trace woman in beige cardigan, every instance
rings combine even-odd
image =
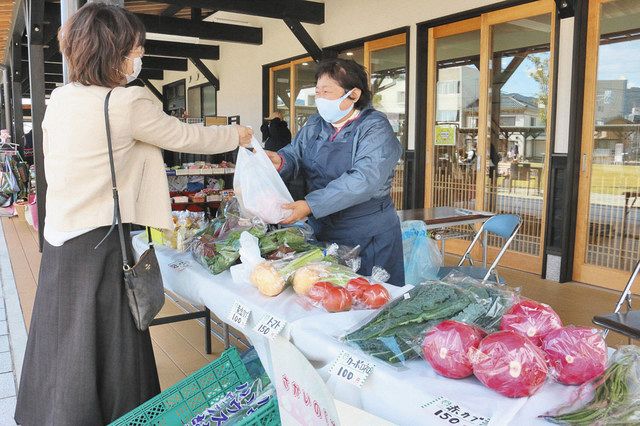
[[[20,386],[15,420],[22,425],[95,425],[108,423],[160,392],[150,333],[138,331],[131,316],[124,288],[118,233],[113,231],[102,244],[97,245],[105,236],[112,221],[113,207],[108,152],[103,107],[107,93],[113,89],[109,105],[110,124],[123,223],[166,228],[172,227],[168,189],[161,149],[206,154],[226,152],[250,143],[251,130],[240,126],[205,127],[185,124],[165,114],[159,102],[143,87],[123,87],[140,72],[145,36],[144,27],[134,15],[121,8],[98,3],[87,3],[65,24],[59,35],[61,50],[68,62],[71,83],[53,91],[42,125],[45,172],[47,184],[45,238],[38,286]]]

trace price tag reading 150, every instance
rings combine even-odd
[[[235,301],[232,307],[228,317],[231,323],[243,328],[245,327],[248,321],[249,317],[251,313],[251,310],[237,301]]]
[[[373,371],[374,365],[362,359],[343,350],[336,359],[331,367],[330,372],[332,375],[337,377],[341,380],[345,381],[359,388],[364,384],[368,377]]]
[[[269,314],[265,314],[261,319],[258,324],[254,327],[254,331],[268,338],[273,338],[279,334],[284,328],[286,324],[286,321],[277,318]]]

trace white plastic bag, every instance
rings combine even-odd
[[[294,201],[283,181],[258,141],[254,137],[252,143],[255,153],[240,146],[237,158],[234,180],[234,190],[239,202],[242,215],[248,217],[257,217],[268,224],[276,224],[287,218],[292,213],[285,209],[281,206]]]
[[[264,261],[260,254],[259,239],[248,232],[244,231],[240,237],[240,247],[239,251],[241,264],[232,266],[230,269],[233,281],[237,283],[249,283],[250,279],[251,273],[256,266]]]
[[[423,221],[406,221],[402,223],[402,234],[404,261],[405,277],[405,284],[417,285],[426,281],[437,279],[438,271],[443,264],[443,260],[442,255],[435,240],[428,236],[426,225]]]

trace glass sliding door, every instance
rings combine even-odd
[[[636,0],[591,0],[589,6],[589,20],[585,85],[584,116],[576,244],[574,263],[574,279],[620,290],[640,256],[640,59],[640,3]]]
[[[384,113],[389,120],[399,141],[405,149],[407,148],[406,91],[407,59],[406,34],[397,35],[365,43],[364,48],[365,67],[369,71],[371,88],[373,96],[372,103],[374,108]],[[400,159],[396,171],[392,188],[392,198],[397,209],[402,209],[404,202],[404,159]],[[356,59],[354,54],[351,59]]]
[[[425,205],[431,207],[444,206],[519,215],[524,223],[504,258],[501,264],[533,272],[541,271],[546,199],[545,189],[549,144],[551,87],[553,64],[555,17],[555,2],[543,0],[485,14],[480,17],[429,29],[427,100],[427,164]],[[502,242],[489,239],[489,257],[495,255]],[[447,246],[455,252],[463,250],[469,243],[458,242]]]
[[[271,111],[280,111],[282,114],[284,119],[290,126],[291,122],[290,116],[291,108],[292,78],[291,80],[291,67],[289,63],[282,66],[275,67],[270,70],[270,107]]]
[[[309,117],[317,112],[315,105],[315,76],[317,65],[312,59],[305,59],[300,61],[296,61],[293,65],[294,77],[294,101],[293,111],[294,123],[291,127],[292,134],[296,134],[299,129],[303,127]]]
[[[547,167],[547,158],[549,115],[551,43],[553,16],[549,13],[499,23],[490,27],[491,51],[487,116],[488,127],[486,148],[482,154],[485,180],[484,209],[495,213],[512,213],[520,215],[523,223],[518,234],[510,246],[511,251],[539,257],[542,251],[542,236],[544,232],[545,194],[544,178]],[[501,243],[489,241],[497,245]]]
[[[478,127],[480,39],[479,20],[475,19],[462,26],[458,25],[433,31],[433,41],[435,45],[433,87],[433,115],[430,119],[429,144],[431,148],[432,184],[431,205],[435,207],[444,206],[469,209],[476,209],[477,142]],[[464,33],[451,33],[456,27],[464,30]]]

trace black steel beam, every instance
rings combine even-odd
[[[143,69],[140,73],[139,77],[137,77],[141,79],[156,80],[163,80],[164,78],[164,73],[162,70],[150,69]]]
[[[292,19],[287,18],[283,20],[285,23],[305,49],[311,56],[316,62],[321,60],[323,55],[322,51],[299,21],[292,20]]]
[[[259,45],[262,44],[262,28],[217,23],[207,22],[196,22],[188,20],[170,17],[164,17],[156,15],[136,14],[141,20],[145,26],[148,32],[181,36],[196,37],[204,39],[233,42]]]
[[[141,79],[141,80],[148,89],[162,102],[163,102],[163,96],[161,92],[151,83],[146,79]]]
[[[215,90],[220,90],[220,84],[219,80],[200,59],[196,58],[190,58],[191,61],[209,82],[211,84],[217,89]]]
[[[165,57],[147,56],[143,57],[143,69],[156,69],[168,71],[188,71],[188,63],[186,59]]]
[[[43,73],[43,82],[52,83],[63,83],[63,76],[60,74],[53,74]],[[33,68],[33,62],[31,65],[32,65]],[[30,84],[31,86],[31,81]]]
[[[577,0],[555,0],[559,17],[562,19],[564,18],[573,17],[575,13],[576,4]]]
[[[147,40],[145,44],[145,53],[151,55],[166,56],[182,58],[193,58],[213,60],[219,59],[219,46],[194,44],[161,41],[151,40]]]
[[[192,0],[148,0],[149,2],[162,3],[178,6],[195,8],[212,9],[248,15],[280,19],[290,18],[300,22],[315,24],[324,24],[325,7],[323,3],[313,1],[301,0]]]
[[[21,144],[24,135],[23,128],[22,95],[22,64],[21,35],[14,34],[13,36],[11,49],[12,51],[11,76],[12,96],[13,132],[13,140]]]
[[[57,63],[45,62],[45,73],[48,74],[58,74],[62,75],[62,65],[61,63]],[[29,61],[25,58],[23,58],[22,63],[22,65],[24,69],[28,69],[29,65]]]
[[[42,122],[44,118],[46,89],[45,84],[44,27],[45,0],[28,0],[30,6],[27,27],[29,59],[29,77],[31,104],[32,135],[34,154],[34,160],[36,172],[36,196],[37,200],[39,247],[41,253],[44,246],[44,236],[46,196],[47,183],[45,177]],[[56,77],[62,80],[62,75],[56,75]]]

